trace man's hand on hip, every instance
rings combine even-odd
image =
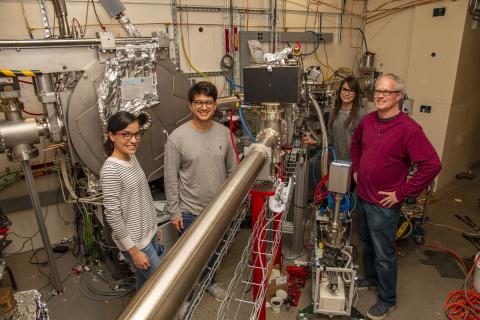
[[[395,191],[392,192],[382,191],[377,192],[382,195],[385,195],[385,197],[379,202],[382,206],[390,208],[391,207],[400,202],[399,201],[396,197],[395,192]]]
[[[184,228],[183,221],[182,217],[180,217],[176,219],[172,219],[171,222],[174,227],[178,232],[182,232],[182,231]]]

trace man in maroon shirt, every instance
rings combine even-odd
[[[416,197],[429,185],[441,169],[439,157],[420,126],[412,119],[401,111],[400,104],[404,96],[404,86],[402,80],[394,74],[384,74],[378,78],[375,88],[374,101],[377,110],[366,115],[353,134],[351,146],[352,163],[354,180],[357,184],[356,193],[359,199],[358,228],[358,237],[363,250],[363,262],[365,278],[357,282],[357,289],[379,287],[379,302],[370,308],[367,315],[370,319],[383,320],[396,304],[397,259],[394,243],[399,220],[400,204],[406,197]],[[416,164],[417,170],[414,176],[406,181],[412,163]]]

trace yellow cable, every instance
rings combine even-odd
[[[183,32],[180,33],[182,33],[181,37],[182,49],[184,53],[185,58],[191,68],[199,74],[209,82],[212,83],[212,82],[208,76],[204,73],[197,69],[191,62],[187,53],[185,45],[183,36]]]
[[[185,58],[190,67],[199,74],[203,77],[209,82],[212,83],[212,82],[209,77],[194,66],[193,65],[190,60],[186,49],[183,34],[183,29],[182,24],[183,26],[182,17],[182,13],[180,10],[180,16],[179,14],[180,22],[180,29],[182,48]],[[180,0],[179,3],[180,4],[181,4]]]

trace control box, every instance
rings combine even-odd
[[[352,170],[352,163],[349,161],[336,160],[336,161],[331,162],[330,167],[329,174],[328,189],[330,192],[341,193],[345,193],[349,191],[351,182]]]

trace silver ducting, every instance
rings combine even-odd
[[[58,20],[59,24],[60,37],[63,38],[70,38],[71,36],[71,31],[69,27],[68,20],[67,8],[66,7],[65,0],[53,0],[53,7],[54,5],[55,14]]]
[[[322,176],[325,176],[328,172],[328,142],[327,129],[322,109],[317,101],[313,96],[312,93],[309,93],[309,97],[313,104],[320,122],[320,125],[322,137],[322,145],[321,164],[321,168]]]

